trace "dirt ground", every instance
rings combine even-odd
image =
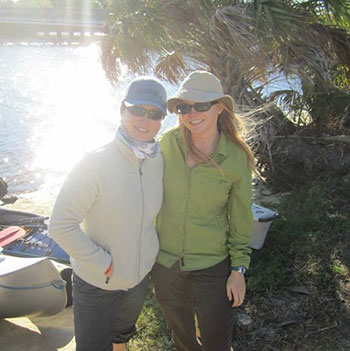
[[[50,317],[17,318],[7,319],[0,319],[0,349],[3,351],[62,351],[71,351],[75,350],[72,307],[67,307],[60,313]]]

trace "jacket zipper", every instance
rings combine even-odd
[[[181,267],[183,267],[185,266],[184,257],[184,247],[186,231],[186,217],[188,202],[189,197],[188,196],[190,188],[191,174],[191,169],[187,167],[186,178],[187,176],[187,197],[185,209],[185,219],[183,225],[183,230],[184,236],[183,234],[182,249],[182,256],[180,259],[180,263]],[[186,165],[187,163],[187,153],[185,159]]]
[[[141,192],[142,206],[141,215],[141,219],[139,235],[139,245],[138,264],[138,269],[137,273],[138,281],[140,278],[140,271],[141,251],[141,238],[143,229],[144,215],[144,197],[143,186],[142,177],[143,173],[142,171],[142,167],[144,160],[145,159],[141,159],[138,163],[138,169],[140,185]]]

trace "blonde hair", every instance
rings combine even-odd
[[[235,143],[246,153],[249,167],[253,170],[255,170],[255,158],[250,148],[240,135],[240,131],[244,131],[245,129],[244,125],[239,115],[229,109],[229,108],[225,103],[225,101],[219,100],[223,104],[224,108],[218,117],[217,127],[220,132],[224,133],[227,138],[232,142]],[[180,117],[179,120],[179,127],[181,134],[183,138],[188,151],[195,159],[201,162],[207,162],[208,160],[214,163],[218,167],[217,163],[211,158],[209,158],[196,148],[192,140],[191,133],[184,125]]]

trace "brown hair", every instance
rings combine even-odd
[[[218,100],[223,104],[224,108],[218,117],[217,127],[220,132],[224,133],[227,138],[232,142],[238,144],[243,150],[246,154],[248,159],[248,163],[251,169],[255,171],[255,158],[248,144],[244,141],[239,132],[245,130],[244,125],[240,117],[235,113],[228,108],[224,101]],[[188,151],[193,157],[199,161],[204,162],[209,160],[218,166],[215,161],[205,155],[199,150],[195,146],[192,141],[191,132],[185,127],[180,118],[179,121],[179,128],[183,138]]]

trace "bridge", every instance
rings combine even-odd
[[[10,39],[42,41],[81,41],[105,36],[107,32],[106,25],[108,15],[106,11],[94,9],[77,11],[78,10],[54,8],[0,8],[0,40],[2,41]]]

